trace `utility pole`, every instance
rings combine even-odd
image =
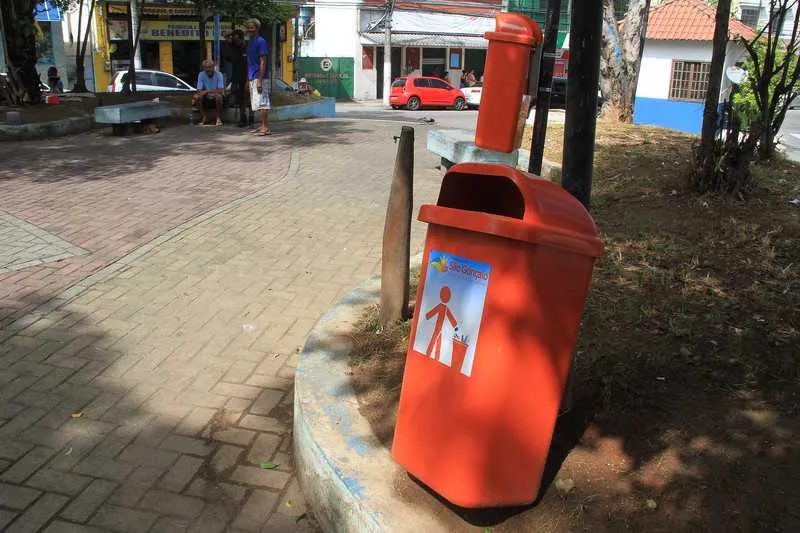
[[[390,104],[391,80],[391,23],[392,13],[394,6],[394,0],[386,0],[386,10],[384,24],[384,59],[383,78],[382,82],[383,86],[383,103],[386,107]]]
[[[538,175],[541,173],[549,110],[551,101],[553,71],[555,59],[555,51],[559,29],[561,5],[561,0],[551,0],[547,3],[548,7],[547,20],[544,39],[538,90],[535,109],[535,120],[531,145],[528,172]]]
[[[596,125],[597,105],[603,14],[603,0],[586,0],[574,6],[570,18],[570,49],[566,101],[566,114],[563,157],[562,186],[588,208],[590,203]]]
[[[129,23],[130,21],[129,31],[131,35],[131,40],[129,40],[132,46],[136,44],[137,46],[132,58],[136,70],[142,69],[141,56],[141,50],[137,43],[134,43],[135,36],[139,35],[139,25],[141,24],[142,14],[140,11],[140,6],[138,1],[134,0],[129,3]]]

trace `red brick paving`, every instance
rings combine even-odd
[[[96,132],[61,139],[0,145],[0,209],[88,251],[88,255],[72,257],[51,263],[0,274],[0,328],[75,283],[170,229],[202,213],[263,188],[286,174],[291,152],[283,141],[266,144],[232,129],[217,130],[176,127],[151,136],[115,137]]]

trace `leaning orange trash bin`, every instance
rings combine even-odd
[[[595,259],[604,253],[593,221],[583,206],[560,186],[505,165],[467,163],[455,165],[444,177],[437,205],[423,205],[418,218],[429,225],[403,380],[392,454],[397,463],[451,503],[468,508],[527,504],[536,499],[571,361]]]

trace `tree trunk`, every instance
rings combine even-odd
[[[697,158],[698,167],[695,184],[701,190],[707,190],[709,186],[703,185],[713,182],[714,169],[716,160],[715,153],[715,142],[717,129],[719,97],[728,40],[728,31],[730,16],[731,0],[719,0],[716,13],[715,28],[712,57],[710,69],[708,90],[706,94],[700,142]]]
[[[35,0],[3,0],[0,4],[4,16],[6,47],[9,63],[8,68],[10,76],[14,79],[19,78],[25,89],[28,101],[35,104],[41,102],[41,92],[39,75],[36,69],[37,56],[34,23],[34,16]]]
[[[623,113],[625,122],[631,122],[633,118],[635,96],[639,77],[639,73],[647,28],[647,24],[650,6],[650,0],[630,0],[622,34],[623,57],[627,70],[626,88],[622,102]]]
[[[621,32],[616,18],[613,0],[604,0],[603,13],[603,34],[601,56],[601,74],[600,89],[604,100],[603,113],[607,118],[631,123],[633,116],[633,107],[645,35],[650,4],[650,0],[630,0],[623,27]]]
[[[87,46],[90,36],[91,26],[94,9],[96,2],[95,0],[90,0],[90,4],[86,25],[86,31],[82,33],[81,27],[82,10],[84,1],[81,0],[79,7],[81,11],[79,12],[78,39],[76,51],[76,81],[73,87],[73,92],[88,92],[85,77],[85,59]]]
[[[207,59],[206,54],[207,54],[206,47],[206,33],[205,29],[206,23],[206,16],[202,6],[198,6],[198,11],[199,15],[198,22],[199,33],[198,35],[200,46],[200,64]]]

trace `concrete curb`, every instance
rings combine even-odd
[[[300,119],[317,118],[331,118],[335,117],[335,98],[329,97],[313,102],[309,103],[281,106],[277,106],[272,109],[269,116],[270,121],[284,121]]]
[[[348,294],[316,324],[309,336],[300,358],[295,377],[294,440],[296,471],[307,501],[324,530],[330,532],[394,532],[422,531],[429,533],[444,531],[442,525],[433,518],[400,498],[394,489],[394,477],[402,472],[391,458],[389,451],[377,441],[367,421],[358,411],[358,404],[348,376],[348,360],[352,343],[348,334],[367,308],[379,301],[380,278],[375,276]],[[419,255],[411,264],[421,260]]]
[[[25,124],[16,126],[8,125],[0,125],[0,141],[18,141],[60,137],[85,132],[91,130],[94,126],[93,117],[73,117],[61,120],[37,123]]]

